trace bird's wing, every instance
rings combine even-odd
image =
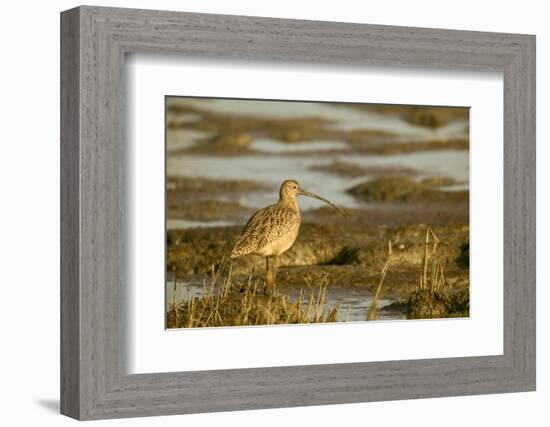
[[[278,204],[274,204],[255,212],[244,227],[236,242],[235,246],[230,257],[236,257],[252,253],[281,238],[293,229],[299,221],[299,218],[295,211],[287,207]]]

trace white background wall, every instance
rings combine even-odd
[[[78,1],[5,1],[2,6],[0,84],[0,285],[1,346],[0,357],[0,422],[4,425],[66,425],[74,421],[58,415],[59,301],[59,11],[76,6]],[[465,426],[471,423],[501,426],[550,426],[550,372],[547,362],[550,338],[547,326],[550,317],[545,303],[550,294],[544,286],[550,276],[543,266],[549,255],[549,226],[543,222],[549,214],[550,205],[548,155],[549,125],[543,120],[550,116],[548,80],[550,73],[550,28],[544,2],[532,0],[514,1],[379,1],[373,2],[346,0],[329,1],[188,0],[95,1],[97,5],[310,19],[537,34],[538,78],[538,268],[538,393],[527,393],[299,408],[109,421],[109,425],[126,426],[167,425],[209,426],[306,425],[326,426],[351,425]]]

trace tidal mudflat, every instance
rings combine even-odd
[[[167,98],[167,153],[166,208],[167,222],[166,285],[167,328],[189,327],[456,317],[469,317],[469,164],[468,110],[463,108],[393,106],[393,108],[364,104],[305,103],[231,100]],[[279,184],[285,179],[297,179],[301,186],[332,201],[348,213],[345,218],[311,198],[299,198],[303,224],[294,246],[281,257],[276,292],[266,292],[264,280],[264,260],[253,256],[228,260],[236,238],[253,211],[277,201]]]

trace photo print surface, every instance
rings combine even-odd
[[[469,107],[204,98],[166,96],[166,282],[166,328],[231,327],[288,324],[456,318],[469,316]]]

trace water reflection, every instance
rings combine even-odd
[[[367,313],[369,307],[372,302],[372,294],[365,289],[334,286],[328,288],[326,300],[328,307],[332,305],[340,304],[339,316],[338,321],[366,321]],[[210,288],[205,286],[188,282],[178,282],[176,289],[173,281],[168,281],[166,285],[166,307],[167,312],[172,302],[179,302],[187,300],[194,297],[201,297],[210,291]],[[394,311],[386,311],[382,310],[378,312],[377,320],[397,320],[402,318],[401,313]],[[284,294],[289,295],[291,302],[298,300],[300,293],[300,287],[285,287]],[[378,303],[378,308],[381,309],[394,302],[389,299],[381,299]],[[304,301],[304,307],[307,306],[307,301]]]

